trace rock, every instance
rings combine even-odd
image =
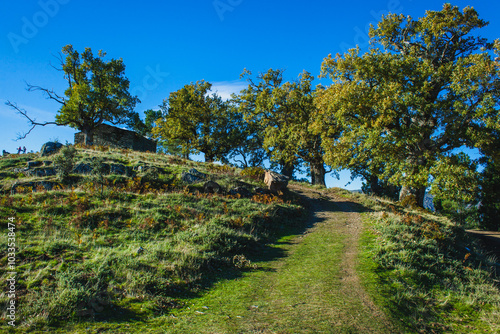
[[[193,168],[189,170],[188,173],[193,175],[201,179],[205,179],[208,175],[198,171],[199,170],[197,170]]]
[[[14,168],[12,171],[17,174],[21,173],[25,175],[26,176],[30,176],[31,171],[29,167],[24,167],[26,168]]]
[[[55,153],[59,151],[63,146],[63,144],[56,142],[47,142],[41,146],[40,155],[42,157],[50,155]]]
[[[37,167],[42,165],[42,162],[40,161],[28,161],[27,163],[27,167],[30,168],[32,168]]]
[[[272,193],[277,194],[278,192],[286,190],[288,183],[288,177],[284,175],[274,172],[267,170],[265,172],[265,176],[264,181],[267,186]]]
[[[182,172],[181,176],[181,180],[189,184],[196,183],[202,181],[202,179],[192,174],[186,172]]]
[[[131,174],[131,172],[132,172],[130,168],[122,164],[109,164],[110,174],[127,175]]]
[[[22,173],[26,176],[33,176],[38,177],[51,176],[56,175],[56,170],[52,167],[39,167],[32,169],[28,168],[20,169],[14,169],[14,172],[18,173]]]
[[[247,188],[241,187],[234,187],[236,188],[232,188],[229,192],[229,194],[235,196],[239,195],[242,197],[251,197],[252,195],[252,194]]]
[[[62,189],[63,188],[59,183],[51,181],[39,181],[41,182],[37,182],[17,183],[19,182],[14,183],[14,184],[11,189],[11,194],[13,194],[17,193],[17,189],[22,186],[24,189],[31,188],[32,192],[36,192],[41,187],[43,187],[43,189],[48,191],[54,189],[54,187],[58,186]]]
[[[213,181],[209,181],[205,183],[203,187],[204,187],[204,191],[207,193],[221,193],[222,191],[222,187],[217,183]]]
[[[154,173],[165,173],[165,169],[154,166],[151,166],[143,164],[144,165],[137,165],[133,167],[133,170],[138,172],[142,172],[144,173],[150,171]]]
[[[56,171],[55,169],[51,167],[48,167],[44,168],[41,167],[33,169],[32,174],[33,175],[38,177],[51,176],[56,175]]]
[[[53,161],[48,160],[44,160],[46,161],[43,161],[44,166],[48,166],[52,165]]]
[[[144,248],[143,247],[139,247],[137,251],[137,254],[140,254],[144,252]]]
[[[84,163],[80,163],[76,165],[73,170],[74,173],[83,174],[90,174],[92,171],[92,166],[91,168],[90,164]]]
[[[186,172],[182,172],[181,176],[181,180],[189,184],[199,182],[208,177],[208,175],[200,172],[193,168]]]
[[[37,185],[41,185],[45,190],[52,190],[55,186],[59,186],[62,190],[63,187],[58,183],[50,181],[40,181],[42,182],[38,182]]]

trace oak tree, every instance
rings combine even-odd
[[[84,52],[80,53],[74,49],[72,45],[66,45],[62,50],[60,59],[61,66],[58,70],[62,71],[68,87],[62,95],[53,90],[28,84],[28,91],[41,91],[50,99],[61,105],[53,121],[40,123],[30,117],[27,111],[18,107],[15,103],[8,101],[8,105],[27,118],[31,126],[30,130],[19,138],[24,138],[37,126],[45,126],[50,124],[62,126],[68,126],[80,130],[84,135],[86,145],[93,145],[94,130],[102,123],[107,122],[115,125],[124,124],[135,114],[133,110],[139,99],[129,93],[129,81],[125,76],[125,66],[122,59],[112,59],[108,61],[103,60],[107,53],[99,51],[96,57],[90,48],[86,48]],[[66,56],[64,60],[62,55]]]
[[[391,14],[384,16],[378,26],[370,28],[371,50],[361,55],[359,47],[337,57],[327,56],[322,65],[322,75],[332,79],[333,83],[318,99],[320,113],[319,120],[335,120],[334,124],[341,132],[337,137],[323,136],[327,163],[339,168],[359,163],[366,163],[382,166],[379,176],[388,178],[390,183],[402,186],[400,199],[409,194],[413,194],[422,206],[426,187],[432,179],[432,169],[439,161],[441,169],[434,168],[435,173],[446,172],[445,165],[458,160],[452,158],[460,148],[487,147],[490,135],[499,125],[499,65],[495,58],[499,42],[493,43],[473,34],[474,30],[485,27],[488,23],[481,19],[473,8],[467,7],[462,10],[446,3],[440,11],[427,11],[424,17],[416,20],[409,16]]]
[[[245,117],[247,121],[259,124],[263,135],[263,146],[268,152],[271,159],[285,166],[285,176],[287,167],[294,166],[300,161],[305,162],[309,168],[312,184],[325,185],[325,176],[327,172],[324,165],[323,156],[323,150],[321,146],[321,136],[314,132],[310,127],[316,114],[315,110],[314,97],[316,91],[312,86],[313,77],[309,73],[304,71],[296,81],[283,82],[283,70],[276,70],[270,69],[266,72],[257,76],[258,82],[254,82],[249,71],[243,73],[249,82],[248,87],[240,92],[240,107],[245,113]]]
[[[239,132],[238,126],[229,101],[223,101],[221,97],[215,94],[209,94],[212,85],[204,80],[186,85],[178,91],[172,92],[160,107],[163,117],[156,120],[156,125],[152,130],[155,137],[160,140],[173,141],[181,146],[183,154],[198,153],[204,153],[206,162],[212,162],[216,160],[225,161],[227,155],[238,140]]]

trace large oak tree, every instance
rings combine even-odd
[[[37,126],[45,126],[50,124],[62,126],[68,126],[80,130],[84,135],[86,145],[93,145],[94,130],[102,123],[107,122],[115,125],[124,124],[135,114],[133,110],[139,99],[129,94],[129,81],[125,76],[125,66],[122,59],[112,59],[108,61],[103,60],[107,53],[99,51],[96,57],[88,47],[81,54],[70,45],[66,45],[62,50],[62,54],[60,58],[61,68],[58,70],[63,71],[68,87],[63,94],[59,94],[50,89],[28,84],[28,91],[41,91],[50,99],[62,105],[56,115],[54,121],[40,123],[30,117],[27,111],[18,107],[15,103],[9,101],[6,103],[27,118],[31,126],[30,130],[20,138],[24,138]],[[66,56],[64,60],[62,55]]]
[[[272,160],[284,166],[284,174],[300,161],[304,162],[308,165],[313,184],[325,185],[325,176],[326,172],[323,159],[323,150],[321,144],[321,136],[314,132],[310,127],[316,114],[314,100],[316,91],[312,85],[313,77],[307,72],[303,72],[296,81],[283,82],[283,70],[276,70],[270,69],[265,73],[259,74],[256,82],[252,77],[251,72],[247,71],[243,73],[249,83],[248,87],[240,92],[238,99],[240,109],[245,115],[246,120],[260,126],[263,138],[263,146],[268,152]]]
[[[240,140],[241,132],[239,126],[237,114],[233,112],[231,105],[228,101],[223,101],[221,97],[215,94],[210,94],[211,84],[203,80],[186,85],[178,91],[172,92],[160,107],[163,116],[156,120],[153,132],[156,139],[179,143],[184,154],[203,152],[208,163],[216,160],[225,161],[227,156],[232,149]]]
[[[409,194],[414,194],[418,202],[422,206],[425,190],[433,176],[448,171],[447,164],[460,160],[450,158],[457,153],[456,149],[467,147],[485,148],[492,139],[491,133],[499,128],[499,65],[495,57],[499,42],[492,43],[473,34],[474,30],[485,27],[488,23],[481,19],[473,8],[467,7],[462,10],[446,3],[441,11],[427,11],[424,17],[416,20],[409,16],[391,14],[384,16],[376,28],[372,27],[370,31],[372,46],[369,52],[361,54],[359,48],[351,50],[346,54],[326,57],[322,65],[323,76],[331,78],[334,82],[318,99],[320,113],[319,122],[332,124],[337,136],[323,135],[327,163],[339,168],[360,164],[367,164],[384,168],[378,172],[381,178],[387,178],[393,184],[402,186],[400,199]]]

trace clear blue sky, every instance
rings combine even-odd
[[[440,10],[444,2],[425,0],[344,1],[322,0],[313,1],[227,0],[142,1],[48,0],[26,1],[4,1],[1,6],[0,35],[0,148],[12,152],[20,145],[37,152],[48,139],[57,139],[61,142],[73,142],[74,129],[50,126],[35,129],[27,139],[16,142],[17,134],[28,130],[27,121],[3,104],[7,99],[15,102],[39,121],[52,121],[59,107],[57,103],[47,100],[38,92],[27,92],[25,82],[53,89],[62,94],[66,86],[61,73],[53,69],[50,64],[58,65],[55,56],[65,44],[71,44],[80,51],[89,46],[95,52],[101,49],[107,52],[109,58],[122,58],[126,66],[126,75],[130,80],[132,93],[139,96],[142,102],[135,109],[140,112],[151,108],[155,109],[172,92],[191,82],[203,79],[212,83],[220,95],[226,96],[243,88],[246,84],[238,79],[244,67],[256,73],[272,68],[284,68],[286,79],[295,79],[304,69],[315,75],[319,74],[322,59],[329,54],[341,53],[357,44],[367,50],[367,31],[370,23],[376,24],[382,15],[391,12],[419,17],[424,16],[426,10]],[[461,8],[472,5],[490,25],[481,31],[480,35],[493,39],[500,38],[500,3],[491,0],[451,2]],[[348,173],[341,173],[341,181],[327,177],[328,186],[344,186],[350,181]],[[350,189],[360,189],[359,180],[346,187]]]

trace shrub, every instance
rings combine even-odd
[[[242,170],[241,175],[244,176],[248,177],[257,181],[264,181],[265,171],[263,168],[259,167],[249,167]]]
[[[76,151],[75,147],[71,145],[67,145],[62,148],[59,155],[55,157],[54,162],[54,166],[56,170],[58,175],[62,180],[66,180],[72,171],[74,166]]]

